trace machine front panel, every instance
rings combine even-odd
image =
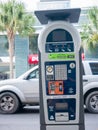
[[[45,48],[45,52],[48,53],[53,53],[68,52],[74,52],[74,45],[72,37],[69,32],[63,29],[56,29],[52,31],[48,36],[46,40]]]
[[[41,130],[54,130],[55,128],[58,130],[72,130],[70,129],[76,130],[80,130],[79,128],[81,124],[81,120],[83,119],[81,116],[82,112],[81,107],[82,109],[82,103],[80,103],[80,102],[82,98],[81,93],[82,87],[80,80],[81,80],[80,73],[81,68],[80,67],[80,38],[77,31],[76,30],[70,23],[63,21],[55,21],[52,23],[50,23],[46,26],[45,27],[40,35],[38,44],[39,46],[39,54],[40,63],[39,61],[40,75],[41,77],[39,81],[40,85],[40,107],[41,105],[40,109],[41,113],[40,114]]]
[[[61,122],[68,122],[70,120],[75,120],[76,118],[76,99],[72,98],[70,99],[49,99],[47,100],[48,114],[48,118],[50,121]]]
[[[57,61],[53,62],[45,62],[45,77],[46,81],[45,79],[46,83],[46,94],[49,95],[75,95],[76,93],[76,65],[75,61]]]

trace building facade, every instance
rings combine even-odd
[[[5,78],[9,78],[9,56],[8,43],[6,35],[0,35],[0,74],[1,79],[5,79],[4,78],[4,77],[2,78],[2,75],[5,75]],[[71,4],[71,0],[40,0],[40,2],[38,4],[38,10],[41,10],[46,9],[44,10],[53,9],[61,9],[70,8]],[[29,37],[27,41],[28,41],[27,44],[29,44],[23,47],[26,47],[27,51],[25,50],[26,51],[26,55],[33,54],[37,53],[38,49],[37,48],[37,38],[39,33],[42,28],[42,26],[35,16],[33,17],[35,17],[36,21],[35,26],[34,26],[36,30],[36,34],[34,39],[34,37]],[[80,30],[81,29],[81,25],[88,22],[87,20],[87,16],[86,16],[88,8],[82,8],[81,14],[80,17],[78,24],[74,25]],[[16,49],[15,55],[19,54],[20,53],[21,54],[21,49],[20,50],[20,52],[19,52]],[[24,55],[21,55],[22,56],[19,58],[21,58],[20,62],[21,62],[23,58],[24,60]],[[30,66],[29,65],[27,59],[25,61],[27,66]],[[21,48],[21,44],[18,44],[18,48]],[[21,63],[16,63],[19,64],[23,68]],[[17,75],[19,76],[21,73],[16,72],[18,73]],[[30,67],[27,67],[24,71],[29,68]],[[15,41],[16,43],[15,44],[18,42],[16,41]],[[28,50],[27,48],[28,45]],[[18,72],[18,67],[17,70]],[[34,15],[34,13],[32,14]],[[15,60],[14,61],[15,63]]]

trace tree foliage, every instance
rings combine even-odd
[[[13,63],[14,47],[14,43],[15,35],[17,34],[25,36],[28,36],[33,34],[35,30],[34,30],[33,26],[34,22],[34,18],[32,14],[26,12],[26,7],[25,9],[24,3],[15,1],[16,0],[9,0],[5,3],[0,2],[0,31],[8,33],[7,34],[7,36],[9,45],[9,49],[10,63],[10,78],[13,78]]]
[[[95,51],[93,50],[97,47],[95,46],[98,46],[98,7],[93,7],[89,9],[87,13],[88,23],[84,24],[82,28],[81,35],[82,40],[83,44],[83,46],[87,47],[88,48],[92,51]]]

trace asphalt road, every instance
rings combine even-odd
[[[39,107],[35,107],[33,108],[26,108],[22,111],[16,114],[8,115],[4,114],[6,115],[0,114],[0,130],[40,130],[39,115]],[[85,130],[98,130],[98,114],[93,114],[86,112],[85,113]]]

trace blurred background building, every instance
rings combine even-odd
[[[37,45],[37,41],[38,35],[43,26],[41,25],[37,19],[34,14],[34,10],[32,10],[32,16],[33,14],[36,20],[34,27],[36,30],[36,34],[34,36],[26,38],[17,38],[17,36],[16,35],[15,46],[15,55],[14,62],[16,71],[15,72],[15,77],[17,77],[22,74],[22,73],[26,71],[31,67],[35,65],[33,61],[34,58],[33,57],[34,55],[31,56],[31,54],[37,54],[38,52]],[[39,0],[41,1],[37,2],[37,10],[42,10],[57,9],[61,9],[70,8],[79,7],[79,4],[86,4],[81,0],[79,0],[83,3],[79,3],[79,1],[77,0]],[[0,36],[0,80],[9,78],[9,64],[8,47],[8,43],[6,35],[1,33]],[[87,15],[87,11],[90,6],[93,6],[91,0],[88,7],[82,7],[81,13],[79,21],[79,23],[74,25],[80,30],[81,29],[81,25],[85,22],[87,23],[88,22]],[[16,65],[15,61],[15,57],[19,61]],[[23,43],[23,41],[25,46],[22,48],[21,44],[18,43]],[[25,53],[22,52],[24,51]],[[37,61],[36,64],[38,63]],[[95,2],[94,4],[96,4]]]

